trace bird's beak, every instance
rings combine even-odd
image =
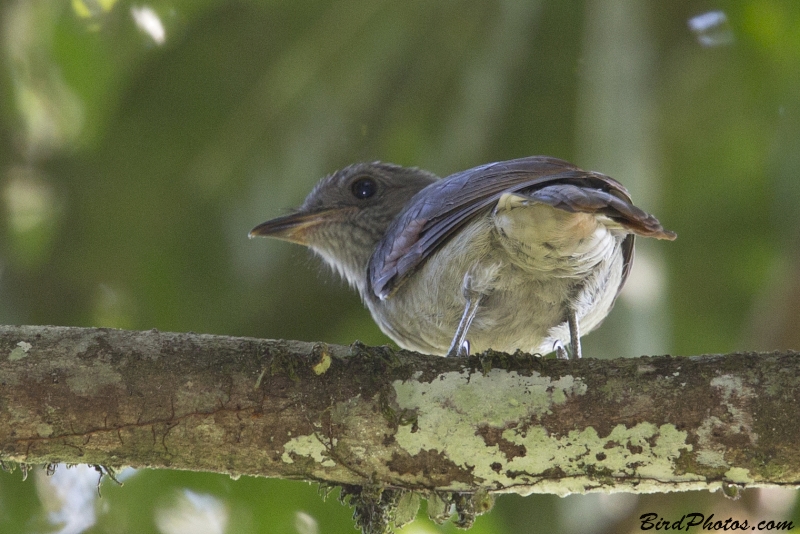
[[[248,237],[270,237],[302,245],[308,246],[310,236],[319,226],[344,220],[350,210],[346,209],[330,209],[313,212],[299,212],[272,219],[256,226],[249,232]]]

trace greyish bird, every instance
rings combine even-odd
[[[545,354],[556,350],[559,357],[566,357],[565,346],[575,359],[581,357],[580,336],[596,328],[608,314],[633,265],[634,235],[673,240],[677,234],[664,229],[657,219],[633,205],[626,189],[614,179],[555,158],[536,156],[478,166],[442,179],[424,170],[382,163],[356,163],[322,179],[295,212],[257,225],[248,235],[278,238],[309,247],[356,289],[382,331],[403,348],[429,354],[455,356],[492,349],[512,353],[517,350]]]

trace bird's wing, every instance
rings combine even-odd
[[[488,213],[503,193],[528,194],[554,184],[567,184],[580,186],[580,194],[545,194],[536,200],[567,211],[603,214],[618,222],[632,233],[657,238],[674,239],[675,235],[664,230],[655,218],[632,205],[627,191],[618,181],[599,173],[585,171],[565,161],[552,157],[534,156],[509,161],[487,164],[457,173],[430,185],[418,193],[392,223],[371,257],[368,274],[372,290],[377,297],[384,299],[388,297],[461,227],[476,217]],[[632,259],[633,237],[629,236],[623,244],[625,264],[624,277],[628,273]]]

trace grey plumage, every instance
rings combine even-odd
[[[676,234],[664,230],[657,220],[632,204],[626,188],[608,176],[583,170],[562,160],[537,156],[479,166],[440,180],[425,171],[378,163],[352,165],[320,181],[297,212],[259,225],[250,232],[308,245],[355,287],[381,329],[403,348],[434,354],[463,355],[467,346],[478,352],[488,349],[545,353],[569,345],[575,357],[580,355],[579,333],[587,333],[599,325],[610,310],[632,266],[634,235],[674,240]]]

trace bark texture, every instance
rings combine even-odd
[[[572,361],[547,360],[527,355],[485,354],[463,359],[447,359],[388,349],[189,334],[58,327],[0,326],[0,459],[32,464],[56,462],[197,470],[323,481],[339,484],[464,492],[486,491],[568,493],[594,491],[651,492],[718,487],[722,484],[800,486],[800,427],[797,423],[800,392],[800,354],[794,352]]]

